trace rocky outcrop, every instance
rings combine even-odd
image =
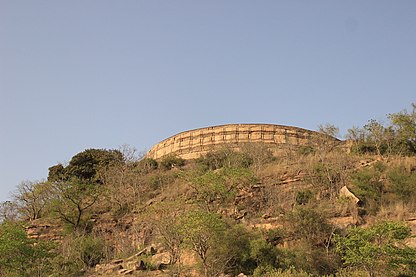
[[[62,237],[62,226],[45,221],[41,219],[37,219],[30,222],[30,224],[25,227],[26,232],[29,238],[46,241],[53,241],[57,242],[61,241]]]
[[[268,145],[272,148],[293,147],[298,148],[302,146],[311,146],[322,143],[323,141],[340,142],[335,138],[324,135],[320,133],[296,127],[268,124],[228,124],[197,129],[183,132],[166,139],[152,147],[146,156],[149,158],[158,159],[170,154],[174,154],[186,159],[191,159],[196,158],[208,152],[225,145],[228,147],[238,149],[241,144],[248,143],[263,143]]]
[[[170,262],[170,257],[168,253],[155,248],[155,246],[148,246],[130,257],[122,259],[116,259],[104,264],[97,264],[93,273],[87,276],[91,277],[106,276],[122,276],[126,275],[141,276],[171,276],[170,272],[166,269]]]

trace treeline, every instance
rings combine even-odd
[[[416,153],[416,104],[412,104],[412,109],[411,113],[406,110],[396,113],[390,114],[387,116],[389,121],[387,125],[380,121],[372,119],[364,127],[354,127],[348,130],[347,139],[350,139],[353,143],[352,150],[358,153],[373,153],[379,155],[407,155],[414,156]]]

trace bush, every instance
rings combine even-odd
[[[296,198],[295,200],[297,205],[303,205],[307,204],[311,200],[313,195],[311,191],[309,190],[302,190],[297,192]]]
[[[333,229],[331,225],[328,221],[325,216],[316,210],[309,207],[303,206],[297,206],[288,216],[288,226],[292,232],[294,236],[307,242],[312,246],[325,245],[327,242]]]
[[[185,165],[185,160],[175,155],[166,155],[160,162],[160,164],[164,169],[169,170],[173,167],[180,167]]]
[[[291,267],[290,268],[285,270],[281,269],[276,269],[272,267],[268,266],[261,266],[254,271],[253,277],[263,277],[261,276],[270,277],[310,277],[314,276],[302,270],[296,270],[295,268]]]
[[[383,181],[381,177],[385,169],[385,165],[381,162],[377,162],[373,167],[369,168],[365,168],[355,173],[351,177],[351,181],[354,186],[352,190],[363,203],[365,208],[369,214],[375,214],[379,209],[383,199],[383,195],[385,192],[385,186]]]
[[[79,252],[80,258],[87,267],[93,267],[99,263],[106,258],[106,245],[103,239],[89,235],[80,237],[75,240],[75,245]]]
[[[153,159],[149,158],[145,158],[136,163],[136,167],[140,173],[142,173],[146,174],[157,169],[159,165],[157,161]]]
[[[64,239],[61,244],[60,254],[55,257],[54,262],[54,274],[51,276],[82,276],[82,273],[108,258],[108,247],[103,239],[89,235],[83,235],[81,236],[69,236]]]
[[[278,259],[280,254],[277,248],[271,244],[262,239],[259,239],[250,241],[250,256],[255,262],[258,268],[277,268],[279,265],[279,261]]]
[[[209,152],[205,155],[197,159],[196,162],[198,164],[202,167],[203,170],[214,170],[226,167],[239,168],[247,168],[253,163],[253,159],[249,157],[249,155],[245,153],[234,151],[226,148],[218,151]]]
[[[190,185],[196,191],[196,202],[206,210],[213,211],[221,205],[229,204],[234,198],[237,193],[239,188],[250,186],[256,182],[256,179],[251,170],[243,168],[224,168],[221,170],[201,172],[197,171],[186,176]]]
[[[416,267],[414,263],[416,259],[416,249],[405,246],[404,241],[411,236],[411,229],[402,223],[398,222],[387,222],[380,222],[368,228],[354,228],[350,229],[345,237],[339,236],[335,236],[337,250],[341,255],[346,266],[351,266],[357,269],[362,269],[367,271],[370,276],[374,276],[378,273],[384,276],[392,276],[399,273],[406,274],[413,277],[416,272]]]
[[[387,175],[392,190],[397,196],[397,197],[405,203],[413,202],[416,198],[416,172],[408,172],[402,167],[396,167],[389,171]]]
[[[38,242],[28,237],[23,227],[18,224],[10,222],[4,222],[0,227],[0,276],[39,276],[43,274],[47,275],[51,270],[51,264],[50,264],[52,256],[51,250],[53,249],[54,245],[50,243]]]

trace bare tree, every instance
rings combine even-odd
[[[18,219],[19,217],[18,207],[17,206],[15,202],[11,201],[5,201],[0,203],[0,223],[4,221],[14,221]]]
[[[51,190],[49,184],[45,182],[39,182],[23,181],[17,188],[17,192],[13,196],[14,200],[17,205],[20,212],[26,219],[30,220],[34,220],[40,218],[50,198]]]
[[[383,144],[384,141],[385,143],[385,130],[386,130],[382,123],[376,120],[372,119],[364,127],[364,128],[367,132],[367,139],[371,141],[374,145],[376,149],[377,155],[381,156],[382,153],[381,148]]]

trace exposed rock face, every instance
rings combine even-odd
[[[356,205],[358,205],[360,203],[360,199],[353,194],[346,186],[343,186],[340,190],[340,196],[342,196],[348,199],[354,203]]]
[[[42,240],[47,241],[54,241],[59,242],[62,238],[62,227],[61,227],[57,224],[53,224],[46,222],[45,221],[41,219],[37,219],[30,222],[31,224],[26,227],[25,228],[27,234],[29,238]]]
[[[323,135],[317,132],[295,127],[269,124],[231,124],[225,125],[215,126],[186,131],[173,136],[153,146],[147,154],[148,158],[158,159],[170,154],[174,154],[185,159],[191,159],[196,158],[214,149],[226,144],[229,147],[238,149],[240,144],[249,143],[264,143],[271,146],[271,148],[282,147],[289,147],[312,146],[316,144],[323,139],[333,142],[340,142],[335,138]]]

